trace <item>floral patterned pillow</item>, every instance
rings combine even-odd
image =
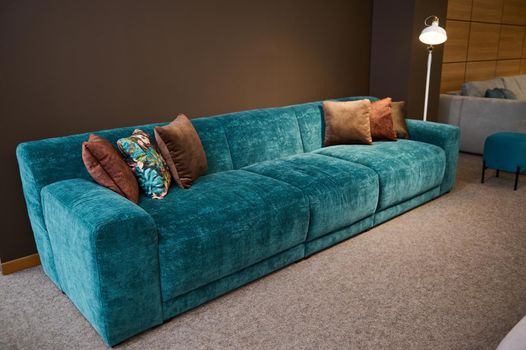
[[[130,137],[119,139],[117,142],[118,147],[128,165],[132,170],[138,181],[139,187],[150,197],[157,199],[162,199],[168,192],[171,180],[171,176],[164,160],[151,143],[149,135],[140,129],[136,129]]]

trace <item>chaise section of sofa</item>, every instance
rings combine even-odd
[[[164,200],[155,200],[142,196],[138,205],[93,182],[85,170],[81,157],[81,145],[89,134],[76,135],[21,144],[17,152],[28,210],[45,272],[70,299],[106,342],[111,346],[216,297],[355,235],[451,190],[454,184],[458,152],[459,130],[456,126],[408,120],[410,139],[393,142],[376,142],[372,145],[342,145],[323,148],[323,113],[320,101],[293,106],[240,112],[191,120],[205,149],[210,170],[189,189],[171,188]],[[96,133],[112,142],[131,133],[134,128],[120,128]],[[150,134],[156,124],[139,127]],[[359,96],[341,100],[363,99]]]

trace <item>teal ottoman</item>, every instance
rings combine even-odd
[[[500,170],[508,172],[515,173],[515,181],[514,190],[516,190],[518,185],[519,174],[526,171],[526,134],[513,132],[500,132],[491,135],[486,138],[484,146],[483,163],[481,183],[484,183],[485,170],[488,168],[492,169],[496,169],[496,175],[498,178]]]

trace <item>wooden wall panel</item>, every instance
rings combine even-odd
[[[497,61],[496,70],[495,76],[505,76],[516,75],[520,74],[521,59],[516,59],[518,60],[501,60]]]
[[[485,80],[494,78],[496,70],[496,61],[484,61],[480,62],[467,62],[466,67],[465,81]]]
[[[459,90],[463,81],[492,79],[498,76],[506,76],[520,74],[526,74],[526,0],[449,0],[448,7],[446,29],[448,33],[448,39],[445,44],[442,68],[441,92]]]
[[[501,30],[499,43],[498,56],[499,59],[507,59],[520,58],[522,54],[522,49],[524,38],[524,28],[519,26],[502,25]]]
[[[462,62],[460,63],[444,63],[442,67],[442,75],[440,91],[442,93],[446,92],[451,91],[459,90],[461,85],[465,80],[466,62]]]
[[[471,22],[471,26],[469,40],[468,57],[468,61],[485,60],[493,60],[497,59],[499,40],[500,25],[496,24],[492,24]]]
[[[509,24],[526,25],[526,0],[504,0],[503,12],[502,17],[502,23]]]
[[[451,20],[447,21],[447,27],[448,39],[445,44],[444,51],[443,62],[453,62],[466,61],[467,55],[468,46],[468,42],[470,27],[470,22]]]
[[[470,20],[471,17],[472,1],[474,0],[448,0],[447,19]]]
[[[503,3],[504,0],[473,0],[471,19],[473,21],[477,21],[495,23],[500,23],[502,15]]]

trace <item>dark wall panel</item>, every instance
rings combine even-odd
[[[0,232],[0,260],[6,261],[33,253],[35,249],[23,199],[15,156],[15,147],[21,141],[172,119],[179,111],[193,117],[252,108],[283,105],[333,97],[368,93],[371,19],[372,1],[354,0],[307,1],[303,0],[152,1],[58,0],[2,0],[0,4],[0,114],[5,127],[0,152],[2,165],[2,228]]]

